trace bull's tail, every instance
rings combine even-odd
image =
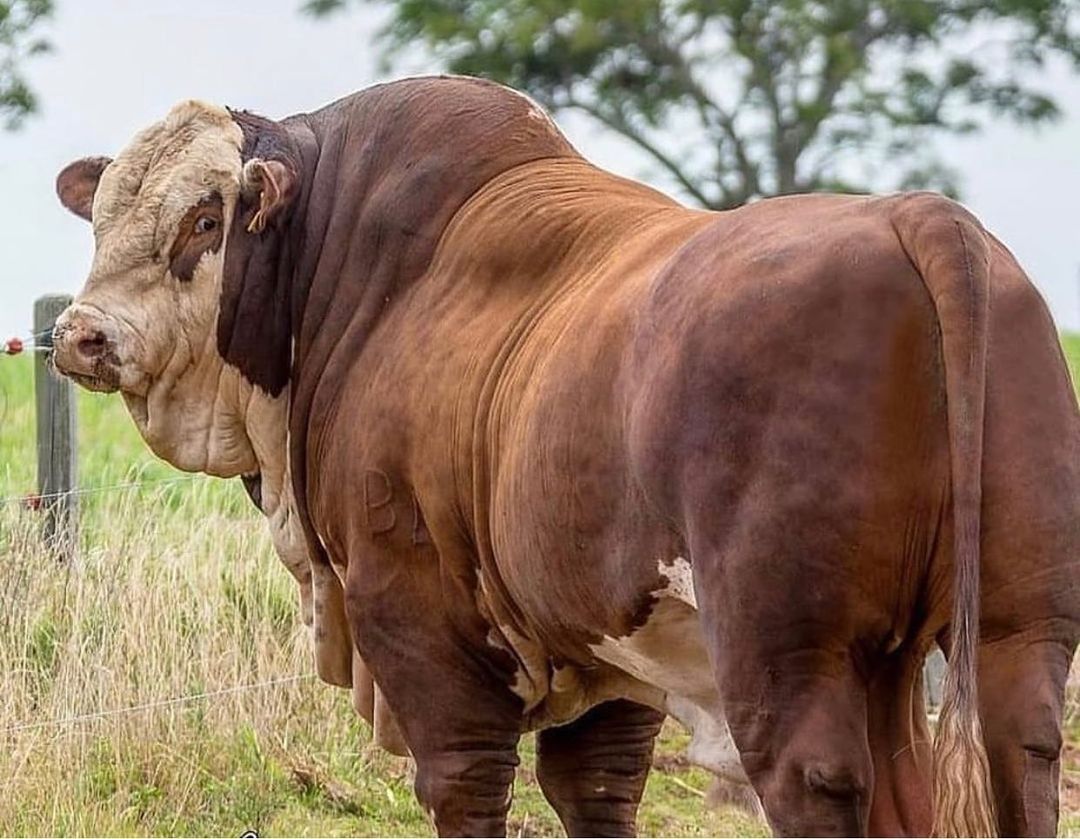
[[[981,225],[957,204],[934,195],[922,194],[900,198],[893,219],[900,242],[922,277],[935,306],[941,334],[945,380],[953,510],[955,575],[948,672],[933,752],[934,835],[941,836],[994,836],[996,830],[989,765],[983,740],[978,707],[977,650],[979,632],[981,472],[985,402],[989,280],[989,247]]]

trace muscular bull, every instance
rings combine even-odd
[[[571,835],[630,834],[663,713],[692,727],[696,760],[754,787],[774,832],[793,835],[1046,833],[1055,830],[1063,687],[1080,628],[1080,416],[1046,307],[1010,254],[963,208],[939,196],[806,196],[769,200],[725,213],[698,212],[586,163],[530,100],[478,79],[424,78],[380,86],[282,122],[188,102],[142,133],[117,158],[76,161],[57,180],[63,203],[92,222],[97,249],[88,283],[55,328],[55,365],[89,388],[120,391],[151,449],[180,468],[248,478],[298,579],[311,587],[321,672],[331,681],[358,684],[362,711],[382,704],[417,762],[416,792],[442,834],[503,834],[520,735],[539,729],[537,778]],[[946,698],[932,752],[919,684],[922,658],[936,639],[950,656]],[[363,689],[368,667],[380,693]]]

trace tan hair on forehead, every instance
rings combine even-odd
[[[205,181],[207,186],[236,177],[239,171],[239,152],[242,145],[242,131],[224,108],[196,100],[188,100],[175,105],[164,119],[139,132],[107,169],[95,200],[93,215],[95,230],[103,230],[121,223],[124,217],[134,209],[157,214],[163,206],[185,204],[197,199],[199,181]]]

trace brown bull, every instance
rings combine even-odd
[[[427,78],[383,85],[281,123],[189,102],[143,133],[114,161],[91,159],[68,166],[57,183],[65,204],[93,221],[97,250],[87,287],[56,327],[56,365],[90,387],[121,391],[143,435],[158,454],[183,468],[260,479],[263,510],[300,536],[287,538],[298,579],[315,580],[314,624],[343,597],[352,641],[377,682],[417,763],[416,792],[443,834],[503,834],[521,733],[538,729],[538,780],[571,835],[630,834],[663,712],[693,727],[699,760],[724,775],[749,778],[778,834],[1047,833],[1055,829],[1063,688],[1080,627],[1080,418],[1047,309],[1011,256],[960,206],[936,196],[810,196],[771,200],[726,213],[699,213],[584,162],[539,108],[515,93],[480,80]],[[919,685],[922,660],[936,638],[951,658],[945,703],[932,755]],[[330,644],[320,670],[346,683],[350,649]]]

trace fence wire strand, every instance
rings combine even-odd
[[[32,493],[22,496],[13,496],[0,499],[0,505],[16,503],[24,503],[29,499],[44,501],[66,496],[77,496],[97,494],[106,492],[128,490],[144,486],[156,486],[185,483],[201,480],[204,476],[196,475],[128,482],[110,485],[95,486],[42,494]]]
[[[7,355],[12,356],[21,354],[25,352],[52,352],[52,343],[51,339],[52,329],[50,328],[37,332],[30,331],[27,336],[17,335],[0,341],[0,355]]]
[[[149,702],[138,705],[86,713],[72,716],[41,721],[22,723],[0,729],[0,736],[24,731],[56,726],[74,725],[111,717],[121,716],[213,698],[253,690],[310,680],[316,676],[313,672],[241,685],[177,697]]]

